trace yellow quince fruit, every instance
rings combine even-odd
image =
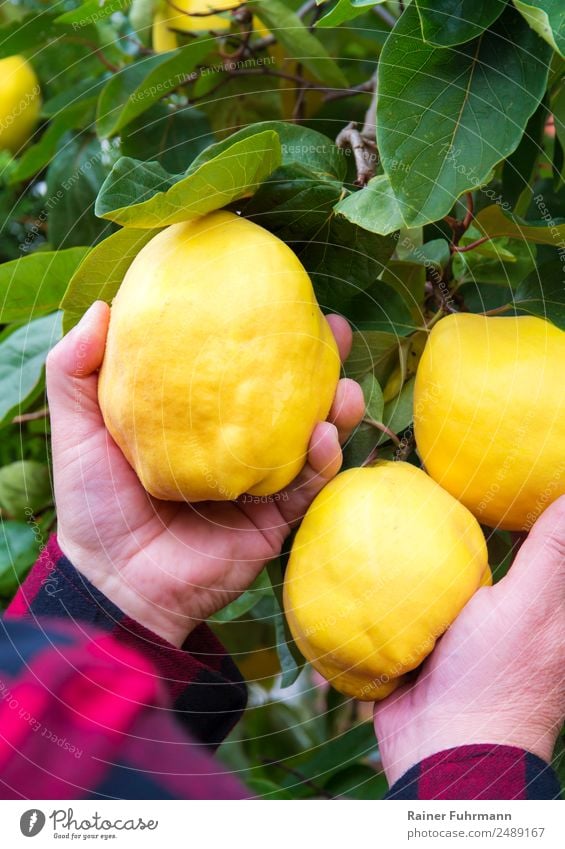
[[[374,467],[354,468],[340,474],[321,491],[308,510],[294,540],[284,582],[284,608],[291,632],[303,656],[340,692],[360,700],[379,700],[387,697],[404,679],[405,674],[418,667],[478,588],[491,582],[485,539],[479,525],[469,511],[418,468],[405,462],[380,461]]]
[[[414,400],[415,432],[417,447],[428,473],[442,486],[469,508],[482,524],[511,530],[528,530],[545,508],[565,492],[565,396],[562,385],[565,368],[565,333],[546,320],[535,317],[489,317],[464,313],[445,317],[433,328],[417,371]]]
[[[309,276],[292,250],[274,235],[249,220],[224,210],[168,227],[155,236],[134,259],[113,302],[105,356],[99,379],[99,400],[107,427],[149,493],[162,500],[231,500],[245,493],[257,496],[270,495],[285,487],[302,469],[313,428],[328,415],[339,376],[339,356],[333,335],[318,305]]]
[[[0,59],[0,78],[2,82],[0,88],[0,150],[8,150],[16,154],[28,140],[36,127],[41,107],[41,99],[39,82],[31,65],[24,57],[17,55]]]

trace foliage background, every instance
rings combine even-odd
[[[157,228],[192,213],[229,205],[286,239],[309,270],[322,308],[344,313],[355,327],[355,343],[346,373],[362,382],[368,415],[345,449],[346,465],[359,465],[378,445],[381,456],[401,456],[416,462],[411,428],[413,375],[430,325],[457,310],[544,315],[565,330],[565,14],[560,0],[458,0],[415,0],[411,2],[254,0],[225,15],[222,32],[174,33],[175,50],[155,52],[153,22],[162,0],[13,1],[0,3],[0,58],[24,52],[40,76],[43,98],[41,121],[32,140],[14,156],[0,150],[0,597],[6,605],[56,523],[52,497],[43,367],[46,354],[62,333],[62,303],[65,327],[70,327],[97,296],[110,300],[134,255]],[[387,791],[366,706],[341,697],[306,670],[289,637],[279,608],[284,555],[239,599],[215,617],[214,627],[238,660],[250,684],[250,709],[219,754],[257,794],[269,798],[380,798]],[[509,533],[487,530],[491,562],[498,577],[509,567],[515,542]],[[555,765],[564,773],[561,747]]]

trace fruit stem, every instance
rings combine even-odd
[[[383,423],[375,420],[369,417],[364,417],[363,422],[372,426],[376,428],[388,436],[398,449],[400,446],[400,440],[398,436],[390,429]]]

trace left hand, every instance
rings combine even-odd
[[[97,372],[103,357],[110,311],[107,304],[96,301],[76,327],[50,352],[47,362],[47,386],[51,418],[55,493],[58,511],[58,541],[64,553],[80,572],[127,614],[178,647],[196,625],[237,597],[250,585],[267,562],[278,555],[291,528],[299,521],[315,496],[339,470],[342,460],[340,444],[363,417],[364,405],[361,389],[353,380],[340,380],[328,421],[317,425],[310,442],[306,466],[290,486],[276,497],[257,503],[243,499],[232,502],[175,503],[159,501],[147,495],[136,475],[105,428],[97,397]],[[348,323],[338,316],[328,317],[343,360],[350,351],[352,336]]]

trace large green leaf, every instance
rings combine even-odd
[[[118,132],[130,122],[145,112],[165,95],[177,88],[204,59],[211,50],[210,40],[206,38],[194,41],[184,47],[169,53],[158,54],[136,62],[111,78],[100,95],[98,106],[97,130],[100,137],[107,137]]]
[[[76,271],[69,283],[60,305],[64,312],[63,328],[66,333],[77,323],[88,308],[95,300],[103,300],[110,303],[117,292],[129,267],[139,252],[160,229],[148,230],[122,229],[113,234],[93,248]]]
[[[530,241],[535,243],[559,247],[565,244],[565,219],[553,219],[542,198],[537,198],[541,206],[540,211],[545,220],[537,221],[526,221],[519,217],[503,211],[499,204],[490,205],[479,212],[474,221],[474,229],[471,236],[467,236],[466,241],[471,241],[475,232],[492,237],[503,236]]]
[[[96,203],[96,211],[99,216],[128,227],[153,228],[184,221],[222,207],[233,201],[252,194],[260,183],[280,164],[281,154],[279,137],[271,130],[254,135],[228,146],[214,158],[199,165],[195,161],[186,175],[171,177],[156,163],[144,163],[124,157],[117,162],[102,188]]]
[[[364,188],[349,195],[339,202],[335,207],[336,214],[343,216],[352,223],[374,233],[385,235],[393,233],[405,226],[398,203],[388,177],[384,174],[370,180]]]
[[[438,46],[453,46],[464,43],[481,35],[484,30],[491,26],[504,10],[507,0],[414,0],[419,13],[423,37],[425,41]]]
[[[342,71],[321,43],[309,30],[295,13],[291,10],[280,0],[255,0],[247,4],[267,28],[273,33],[290,57],[298,60],[321,83],[338,88],[346,87],[348,83]]]
[[[212,159],[230,148],[235,142],[243,140],[262,132],[271,131],[275,132],[280,140],[281,150],[281,165],[306,168],[321,179],[344,181],[347,171],[347,162],[343,150],[338,148],[332,140],[325,135],[310,128],[282,121],[266,121],[242,129],[232,135],[227,139],[209,147],[199,155],[191,166],[191,170]]]
[[[541,265],[520,284],[515,293],[514,306],[518,309],[537,316],[547,318],[563,330],[565,330],[565,290],[563,284],[563,267],[561,258],[557,257]]]
[[[457,48],[438,48],[423,42],[417,9],[413,2],[406,10],[387,40],[379,62],[379,95],[377,111],[377,128],[379,149],[404,220],[411,226],[418,226],[440,219],[449,212],[455,201],[463,192],[486,182],[494,166],[517,147],[528,120],[538,106],[546,87],[550,49],[511,6],[493,26],[479,37]],[[387,168],[387,163],[399,160],[403,167]]]
[[[245,206],[245,215],[275,233],[283,240],[293,245],[296,250],[323,229],[332,215],[333,208],[342,191],[342,183],[337,180],[320,179],[318,175],[309,169],[298,165],[287,165],[277,169],[268,180],[264,181],[256,193]]]
[[[366,290],[381,274],[395,247],[395,239],[391,236],[384,236],[372,233],[352,223],[342,216],[332,215],[322,229],[311,238],[304,247],[297,250],[299,257],[311,276],[319,303],[327,311],[347,311],[347,305],[362,291]]]
[[[524,17],[530,26],[562,56],[565,56],[565,5],[562,0],[513,0],[515,6]]]
[[[55,252],[37,252],[13,261],[0,265],[0,323],[20,322],[28,321],[33,317],[52,312],[58,309],[61,298],[68,284],[80,263],[90,250],[86,247],[78,247]]]
[[[53,499],[48,467],[44,464],[30,459],[9,464],[0,468],[0,508],[13,519],[23,519],[40,512],[52,503]]]
[[[0,424],[9,421],[29,396],[33,394],[42,377],[45,360],[48,352],[61,337],[61,316],[59,312],[38,318],[17,329],[2,339],[0,343]]]
[[[13,521],[0,521],[0,596],[4,598],[10,598],[17,589],[28,570],[33,564],[38,554],[39,545],[33,527],[28,523]]]

